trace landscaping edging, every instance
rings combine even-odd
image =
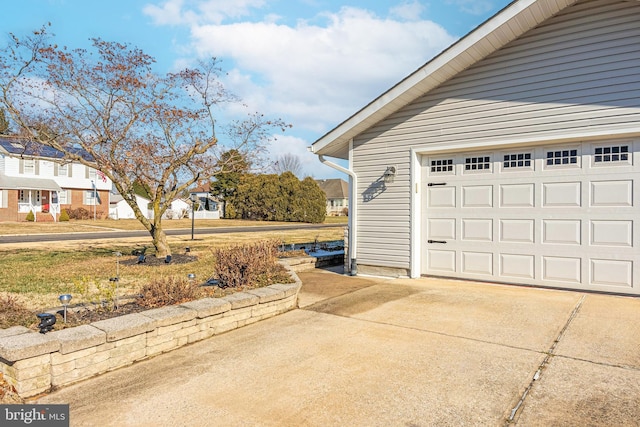
[[[302,283],[289,264],[285,265],[296,282],[289,284],[278,284],[237,293],[221,298],[208,298],[103,320],[77,327],[41,334],[21,326],[0,330],[0,369],[5,381],[15,388],[20,397],[26,398],[106,372],[110,371],[153,356],[286,312],[297,307],[297,297]]]
[[[342,264],[344,256],[341,252],[337,254],[331,254],[320,256],[309,256],[286,258],[281,259],[280,263],[284,265],[290,269],[290,271],[298,272],[316,268]]]

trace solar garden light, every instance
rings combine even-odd
[[[119,257],[123,256],[121,252],[115,252],[113,253],[116,257],[116,280],[114,281],[119,281]]]
[[[114,282],[116,287],[115,291],[114,304],[117,309],[118,305],[118,295],[119,273],[119,259],[122,255],[121,251],[112,253],[116,256],[116,276],[108,279],[110,282]]]
[[[56,318],[55,315],[48,313],[42,313],[35,315],[40,319],[40,323],[38,325],[39,331],[42,335],[52,330],[53,326],[56,322]]]
[[[187,275],[187,279],[188,278],[190,282],[192,282],[196,279],[196,275],[194,273],[190,273]]]
[[[64,308],[64,312],[63,319],[66,324],[67,321],[67,307],[72,298],[72,295],[68,294],[64,294],[59,296],[59,299]]]

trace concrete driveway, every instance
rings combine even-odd
[[[344,276],[316,269],[299,275],[304,283],[300,298],[300,309],[183,348],[58,391],[40,399],[37,403],[70,403],[72,425],[121,426],[407,426],[514,425],[529,426],[640,425],[640,299],[449,280],[374,279]]]

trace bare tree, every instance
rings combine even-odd
[[[302,164],[299,156],[292,154],[289,153],[279,156],[272,166],[273,172],[279,175],[286,172],[291,172],[299,178],[302,172]]]
[[[9,123],[6,117],[4,109],[0,109],[0,135],[8,134],[9,132]]]
[[[219,79],[221,71],[215,59],[199,63],[197,67],[161,76],[152,71],[155,59],[130,45],[93,39],[92,50],[61,48],[52,43],[53,36],[44,28],[24,38],[11,35],[10,42],[0,54],[0,103],[22,134],[35,141],[63,152],[67,161],[72,161],[96,168],[112,180],[116,188],[134,211],[136,217],[150,233],[158,258],[171,253],[162,225],[162,217],[173,199],[198,181],[205,181],[217,171],[222,150],[217,143],[215,109],[225,103],[238,102],[237,98],[227,92]],[[260,114],[251,114],[244,120],[231,123],[224,133],[228,136],[231,147],[243,152],[259,151],[268,141],[270,132],[287,127],[281,120],[269,120]],[[153,218],[146,218],[136,203],[134,184],[144,186],[150,193]]]

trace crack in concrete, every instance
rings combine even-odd
[[[640,367],[631,365],[616,364],[604,362],[600,362],[592,360],[569,356],[563,355],[554,355],[558,358],[576,361],[583,362],[595,365],[606,367],[625,369],[635,371],[640,371]]]
[[[530,382],[524,391],[515,407],[511,411],[509,418],[507,420],[506,425],[511,424],[514,420],[535,383],[542,375],[544,369],[551,359],[551,358],[555,356],[555,351],[559,343],[570,325],[577,315],[587,295],[583,295],[574,308],[562,329],[548,350],[544,359],[538,367],[537,371],[534,374]]]
[[[434,330],[421,328],[374,320],[349,315],[339,314],[323,311],[313,309],[312,306],[298,308],[299,310],[310,311],[321,314],[349,319],[355,321],[380,325],[402,329],[410,330],[419,332],[464,340],[503,347],[511,349],[519,350],[543,354],[546,353],[535,349],[507,344],[489,340],[475,338],[468,336],[452,334]]]

